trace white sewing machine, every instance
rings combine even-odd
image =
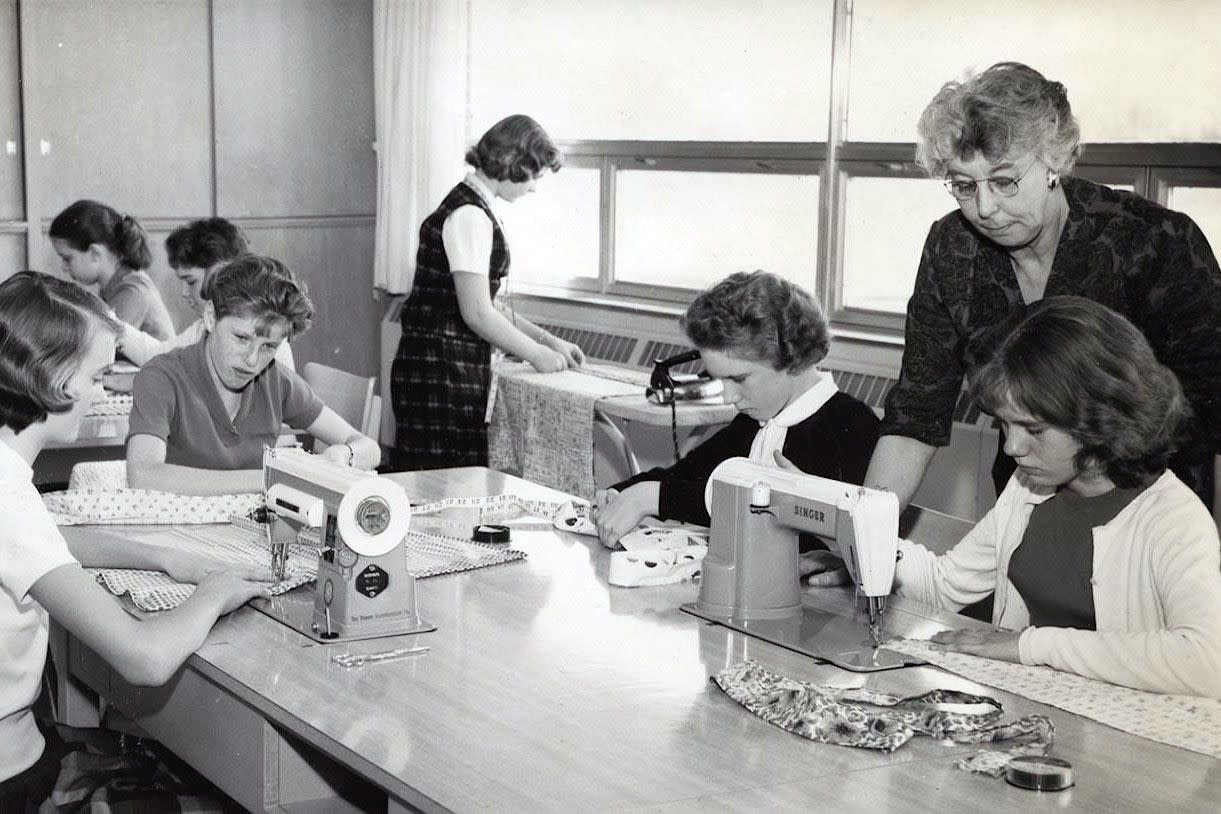
[[[265,505],[277,520],[288,522],[294,535],[301,526],[318,530],[320,543],[317,580],[308,626],[298,613],[289,613],[291,601],[280,602],[296,591],[271,600],[259,608],[318,641],[350,640],[424,632],[436,629],[422,622],[417,612],[415,577],[407,571],[403,540],[410,522],[410,505],[403,488],[389,479],[334,463],[294,448],[267,448],[264,453]],[[284,564],[283,535],[268,533],[274,570]]]
[[[683,610],[706,619],[855,670],[878,670],[907,663],[900,655],[876,649],[885,602],[892,589],[897,552],[899,513],[897,497],[891,493],[763,465],[744,458],[732,458],[719,465],[709,479],[705,497],[712,521],[708,553],[704,561],[698,602],[683,606]],[[858,640],[864,629],[854,621],[849,626],[802,604],[798,538],[802,531],[835,543],[861,595],[865,597],[869,640]]]

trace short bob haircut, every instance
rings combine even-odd
[[[493,180],[502,181],[525,182],[539,177],[545,168],[557,173],[563,165],[563,155],[542,127],[531,117],[521,114],[515,114],[502,119],[485,132],[476,145],[467,151],[465,161]]]
[[[288,339],[298,336],[310,327],[313,309],[305,284],[297,279],[289,268],[274,258],[244,253],[224,263],[207,276],[201,288],[200,297],[211,302],[218,320],[227,316],[256,319],[259,332],[264,334],[272,324],[283,321],[289,325]]]
[[[120,325],[97,296],[79,285],[35,271],[22,271],[0,283],[0,423],[18,434],[53,413],[62,413],[71,409],[79,395],[68,391],[68,384],[99,331],[118,336]]]
[[[1057,173],[1069,173],[1081,154],[1079,125],[1072,114],[1065,87],[1061,83],[1049,80],[1032,68],[1018,62],[1000,62],[961,83],[952,81],[942,87],[925,109],[919,121],[916,161],[932,178],[944,177],[949,163],[955,159],[970,160],[978,153],[994,164],[1014,152],[1031,152]]]
[[[133,217],[121,214],[105,204],[91,200],[78,200],[59,213],[52,222],[49,231],[49,237],[64,240],[77,251],[87,251],[91,245],[100,244],[110,250],[122,265],[130,269],[145,269],[151,264],[152,259],[145,230]]]
[[[225,218],[214,217],[193,221],[172,231],[165,242],[169,264],[173,269],[186,268],[208,269],[221,262],[249,252],[248,240],[239,228]]]
[[[1178,434],[1189,411],[1176,375],[1157,360],[1143,334],[1123,316],[1090,299],[1061,296],[1042,299],[996,330],[999,338],[989,359],[971,375],[971,391],[983,409],[994,414],[999,406],[1009,405],[1070,434],[1081,446],[1075,460],[1079,471],[1097,467],[1118,486],[1130,488],[1145,484],[1162,474],[1175,450]]]
[[[757,270],[734,273],[698,295],[682,317],[681,326],[694,345],[700,350],[712,350],[770,366],[775,370],[793,374],[800,373],[817,364],[827,355],[830,345],[830,333],[826,318],[818,302],[802,288],[772,273]]]

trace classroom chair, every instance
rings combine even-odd
[[[381,410],[381,398],[374,395],[375,377],[363,377],[315,362],[308,362],[303,368],[302,377],[324,403],[350,424],[364,434],[377,439]],[[316,446],[314,452],[320,452],[320,448]]]

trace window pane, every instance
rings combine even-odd
[[[923,245],[932,223],[957,207],[939,181],[924,179],[849,176],[845,193],[844,257],[842,271],[842,301],[844,307],[903,313],[912,291]]]
[[[497,205],[506,232],[510,253],[510,284],[559,284],[574,278],[599,278],[599,173],[597,169],[567,166],[556,174],[546,173],[540,178],[536,191],[510,204]]]
[[[1170,188],[1169,193],[1168,204],[1170,208],[1180,211],[1190,216],[1202,230],[1215,254],[1221,251],[1221,187],[1191,187],[1181,186]]]
[[[525,0],[473,0],[471,7],[470,90],[471,134],[474,138],[506,114],[530,113],[557,139],[825,141],[828,119],[832,0],[766,0],[764,14],[759,4],[737,0]]]
[[[1221,4],[1215,0],[1126,0],[1108,3],[1029,0],[998,15],[951,0],[857,0],[853,5],[848,139],[864,141],[914,141],[919,114],[944,82],[961,79],[966,67],[982,70],[1001,60],[1020,60],[1065,85],[1086,142],[1221,141],[1221,95],[1217,91],[1216,47],[1209,47],[1206,33],[1221,30]]]
[[[796,175],[621,170],[616,177],[615,281],[696,289],[705,287],[734,272],[764,268],[813,291],[816,273],[819,180],[817,175]]]

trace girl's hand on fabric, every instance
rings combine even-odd
[[[817,588],[836,587],[851,584],[851,580],[846,567],[839,556],[830,551],[818,550],[801,554],[799,562],[799,573],[809,587]]]
[[[934,644],[932,649],[940,651],[954,651],[996,660],[1020,663],[1020,656],[1018,644],[1020,632],[991,629],[938,631],[931,639]]]
[[[235,564],[211,557],[170,550],[163,564],[163,569],[167,575],[178,582],[198,585],[212,574],[226,572],[245,580],[267,582],[273,582],[274,578],[269,565]]]
[[[551,373],[565,370],[568,366],[566,358],[560,353],[540,344],[535,354],[528,359],[535,370],[541,373]]]
[[[578,367],[584,364],[586,358],[584,353],[580,347],[574,343],[549,335],[545,341],[547,347],[563,356],[568,368],[573,368]]]
[[[254,598],[258,597],[269,598],[270,593],[266,585],[241,578],[234,570],[209,573],[196,589],[195,594],[200,595],[203,599],[215,602],[218,615],[225,615],[235,610]]]
[[[593,506],[593,512],[595,514],[618,496],[619,490],[612,488],[596,490]]]
[[[608,548],[615,548],[623,535],[637,527],[644,518],[656,512],[656,498],[657,482],[635,484],[612,498],[607,499],[605,505],[598,507],[593,518],[597,527],[600,541]]]

